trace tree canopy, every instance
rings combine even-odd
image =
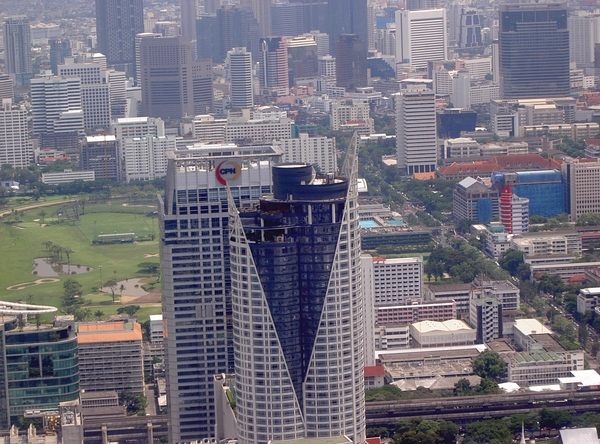
[[[502,359],[498,353],[487,349],[476,357],[473,362],[473,369],[474,373],[482,378],[490,378],[496,381],[503,377],[506,373],[507,366],[506,362]]]

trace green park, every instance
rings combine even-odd
[[[56,204],[31,208],[24,206],[6,213],[0,219],[0,300],[54,306],[59,308],[59,313],[72,313],[84,320],[106,319],[111,315],[132,309],[143,323],[149,315],[161,313],[160,281],[158,265],[159,259],[157,207],[153,200],[132,203],[125,200],[113,199],[97,202],[64,199]]]

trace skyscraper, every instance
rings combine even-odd
[[[335,56],[335,44],[342,34],[357,34],[362,41],[368,43],[368,25],[367,0],[292,0],[290,4],[301,4],[303,8],[303,32],[309,32],[313,30],[318,30],[329,35],[329,53]]]
[[[425,69],[429,61],[441,61],[447,59],[446,9],[432,9],[415,11],[403,10],[396,11],[396,63],[408,66],[412,69]]]
[[[27,168],[33,161],[33,147],[29,135],[27,120],[27,112],[25,108],[21,107],[13,109],[11,98],[1,100],[3,106],[0,110],[0,165],[8,164],[15,168]]]
[[[271,164],[279,162],[282,150],[267,145],[251,147],[253,154],[248,155],[248,149],[231,144],[198,145],[185,150],[175,151],[169,160],[165,197],[159,199],[161,262],[164,301],[163,318],[166,325],[165,356],[170,422],[170,442],[192,441],[214,436],[215,413],[212,381],[215,374],[234,371],[233,344],[231,338],[231,285],[229,265],[229,217],[226,183],[238,207],[249,207],[257,203],[260,196],[271,192]]]
[[[500,94],[502,98],[567,97],[570,92],[569,46],[569,36],[566,4],[554,3],[528,3],[526,4],[512,4],[500,5],[499,54]]]
[[[34,134],[53,133],[70,130],[76,132],[83,132],[84,127],[81,92],[81,78],[74,77],[51,77],[47,79],[31,79],[31,99]]]
[[[260,38],[259,80],[262,96],[286,96],[289,92],[288,61],[287,39],[284,37],[273,37],[269,38]]]
[[[181,0],[181,5],[180,9],[181,15],[181,35],[187,37],[192,41],[196,40],[196,24],[198,4],[198,0]]]
[[[213,95],[212,88],[212,63],[208,59],[192,60],[189,37],[165,37],[163,38],[145,38],[140,41],[140,56],[142,99],[142,109],[143,115],[168,119],[179,119],[187,115],[192,116],[211,112]]]
[[[251,108],[254,103],[253,99],[252,70],[252,56],[245,48],[237,47],[229,51],[227,55],[227,64],[229,71],[230,86],[231,108],[238,109]]]
[[[600,41],[600,15],[582,11],[576,11],[575,15],[568,16],[568,22],[570,46],[570,62],[576,62],[577,66],[581,68],[586,67],[593,67],[595,58],[594,49],[596,42]]]
[[[108,65],[121,64],[133,64],[135,60],[135,35],[144,31],[143,14],[143,0],[96,0],[96,26],[98,41],[98,50],[106,56]]]
[[[31,34],[29,20],[23,16],[17,17],[9,17],[4,20],[4,55],[6,70],[9,74],[13,74],[15,78],[15,82],[17,86],[22,86],[28,83],[33,75],[31,51]]]
[[[347,436],[354,443],[365,442],[363,297],[360,264],[361,247],[358,224],[356,175],[357,163],[353,159],[344,166],[345,177],[316,178],[313,167],[307,164],[284,164],[273,167],[273,195],[261,198],[259,209],[235,205],[230,193],[230,249],[238,440],[242,444],[265,444],[272,440]],[[354,149],[350,148],[350,157],[354,157]],[[356,136],[351,143],[356,146]]]
[[[398,94],[396,127],[397,131],[397,165],[409,175],[417,173],[432,172],[436,170],[437,156],[436,109],[434,92],[417,86]]]
[[[251,11],[247,11],[238,7],[229,5],[221,7],[217,10],[218,48],[219,59],[214,62],[222,62],[232,48],[241,47],[245,47],[248,52],[252,53],[254,59],[256,59],[260,50],[259,43],[259,26],[257,21]]]
[[[70,40],[66,38],[55,38],[49,40],[50,50],[50,64],[53,75],[58,75],[58,65],[65,63],[65,57],[69,57],[72,55],[72,51],[71,47]]]
[[[340,35],[340,40],[336,43],[336,82],[338,87],[343,87],[349,90],[354,90],[359,87],[368,85],[367,76],[367,42],[359,39],[357,35],[353,34]]]
[[[253,14],[257,21],[259,26],[259,34],[261,38],[265,38],[273,35],[271,31],[271,0],[252,0],[252,8]]]
[[[158,33],[147,33],[143,32],[145,33],[140,33],[135,36],[134,50],[135,54],[134,67],[135,65],[135,82],[136,86],[141,86],[141,75],[140,54],[141,40],[148,38],[159,38],[164,37]]]

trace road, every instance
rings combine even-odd
[[[14,211],[26,211],[34,209],[52,206],[63,204],[69,202],[73,202],[77,199],[69,199],[65,200],[52,202],[48,202],[38,203],[34,205],[30,205],[21,207],[13,207],[10,209],[0,212],[0,218],[4,217],[5,215],[10,214]]]

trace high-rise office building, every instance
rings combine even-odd
[[[4,19],[4,60],[7,73],[14,75],[16,85],[21,86],[26,85],[33,76],[31,49],[31,34],[30,25],[28,19],[22,16],[10,17]]]
[[[594,47],[597,42],[600,42],[600,15],[582,11],[576,11],[575,14],[568,17],[568,22],[570,49],[570,61],[576,63],[578,67],[593,67],[595,58],[594,53]]]
[[[119,178],[118,166],[119,162],[117,161],[118,153],[118,144],[114,135],[103,135],[99,136],[90,136],[86,137],[86,142],[82,145],[81,150],[80,165],[82,170],[87,171],[94,171],[96,180],[108,180],[117,181]]]
[[[53,75],[58,75],[58,65],[65,63],[65,57],[69,57],[72,56],[72,52],[70,40],[66,38],[54,38],[49,40],[50,51],[50,64]]]
[[[273,3],[271,6],[272,35],[276,36],[299,35],[305,31],[304,22],[304,6],[299,3]],[[327,48],[326,53],[329,53],[329,42],[327,42]]]
[[[233,6],[226,5],[217,10],[217,23],[218,35],[217,39],[218,51],[218,58],[215,62],[222,62],[232,48],[241,47],[245,47],[248,52],[252,53],[253,59],[257,59],[260,50],[259,39],[259,25],[252,12]]]
[[[399,10],[395,12],[396,32],[396,63],[415,69],[426,69],[429,61],[442,61],[447,59],[447,50],[446,9],[415,10]]]
[[[269,38],[260,38],[259,78],[261,95],[266,97],[281,96],[286,96],[289,92],[288,61],[287,39],[284,37],[273,37]]]
[[[30,315],[55,312],[57,308],[2,302],[0,328],[0,395],[0,428],[6,430],[28,411],[48,412],[57,410],[61,402],[77,400],[80,394],[79,385],[78,347],[73,321],[61,323],[55,321],[54,325],[31,326],[26,323],[26,314]]]
[[[600,213],[600,159],[577,159],[567,158],[561,167],[562,172],[565,182],[566,191],[565,196],[566,212],[569,216],[571,222],[576,222],[579,217],[585,213]]]
[[[241,109],[250,108],[254,105],[253,94],[252,63],[252,55],[242,47],[236,47],[229,51],[227,55],[227,65],[229,72],[230,86],[231,108],[236,109]]]
[[[318,48],[317,43],[312,35],[305,35],[301,36],[293,37],[287,39],[288,63],[288,69],[290,85],[294,85],[294,79],[306,77],[314,77],[318,75]]]
[[[227,184],[238,207],[251,207],[257,203],[260,196],[271,192],[271,164],[281,161],[281,151],[268,145],[251,147],[253,154],[248,154],[248,149],[231,144],[198,145],[175,151],[169,160],[165,198],[159,198],[159,213],[161,232],[161,266],[164,298],[163,315],[166,330],[165,355],[170,422],[170,442],[197,440],[214,436],[215,413],[212,381],[215,374],[234,371],[234,366],[231,315],[231,286],[229,260],[229,219],[227,193]]]
[[[343,34],[336,43],[336,83],[338,87],[343,87],[349,91],[354,90],[359,87],[368,85],[367,72],[367,42],[359,39],[358,35],[354,34]]]
[[[159,38],[163,37],[162,34],[156,33],[147,33],[145,32],[143,33],[136,34],[135,39],[134,49],[135,53],[135,59],[134,63],[135,67],[134,72],[135,70],[135,82],[136,86],[141,86],[141,76],[140,53],[141,40],[148,38]]]
[[[261,198],[259,208],[233,207],[233,198],[230,194],[230,249],[234,346],[235,350],[236,402],[238,441],[242,444],[265,444],[271,441],[347,436],[354,443],[365,442],[363,301],[357,204],[357,163],[352,160],[344,165],[344,177],[316,178],[314,170],[309,164],[286,164],[273,166],[273,195]],[[349,148],[351,158],[356,149]],[[351,143],[356,146],[356,136]]]
[[[108,65],[123,64],[133,64],[135,60],[135,36],[140,33],[144,32],[143,9],[143,0],[95,0],[96,12],[96,28],[98,41],[97,45],[100,52],[106,56]]]
[[[259,26],[259,36],[262,38],[266,38],[273,35],[271,29],[271,0],[252,0],[252,10],[253,14],[257,21]]]
[[[81,87],[81,79],[77,77],[52,77],[45,79],[31,79],[31,99],[34,134],[68,132],[82,133],[84,128],[84,121],[82,108]]]
[[[407,90],[398,94],[396,127],[397,135],[397,164],[399,168],[405,171],[408,176],[416,173],[433,172],[436,168],[438,150],[437,143],[435,93],[430,90],[417,88],[413,90]]]
[[[192,60],[189,37],[165,37],[163,38],[150,38],[142,39],[140,43],[140,56],[142,99],[142,113],[147,116],[160,117],[167,119],[179,119],[185,116],[192,116],[211,112],[213,96],[212,87],[212,62],[206,59]]]
[[[310,32],[313,30],[318,30],[329,35],[329,53],[335,56],[335,44],[342,34],[357,34],[361,40],[368,44],[368,22],[367,1],[363,0],[292,0],[289,4],[298,4],[302,5],[303,13],[303,17],[302,21],[303,25],[302,32]],[[289,35],[292,33],[286,33],[284,35]]]
[[[506,98],[564,97],[570,94],[569,36],[566,4],[554,3],[527,3],[525,4],[510,4],[500,5],[499,54],[500,96]]]
[[[215,61],[219,60],[219,48],[220,46],[218,41],[220,33],[217,24],[217,14],[203,14],[196,21],[197,54],[197,58],[207,58]]]
[[[9,99],[14,100],[14,88],[13,81],[8,74],[0,74],[0,100],[5,99]]]
[[[33,147],[29,135],[27,120],[27,111],[24,107],[20,107],[13,109],[12,103],[12,99],[3,99],[0,111],[0,165],[8,164],[15,168],[27,168],[33,161]]]
[[[84,115],[84,127],[88,130],[110,127],[111,115],[110,97],[109,86],[103,77],[104,72],[99,64],[95,63],[73,63],[73,59],[68,58],[67,63],[57,66],[59,76],[68,77],[79,77],[81,80],[81,104]]]
[[[198,7],[198,0],[181,0],[180,4],[181,22],[181,35],[190,39],[190,41],[196,41],[196,23]]]

